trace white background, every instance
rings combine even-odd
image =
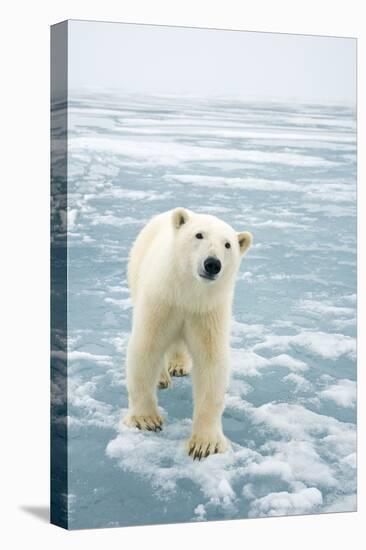
[[[362,13],[363,1],[313,0],[220,0],[98,0],[53,0],[49,2],[12,0],[1,5],[0,49],[1,107],[0,130],[2,139],[0,213],[1,232],[0,304],[1,320],[1,434],[0,535],[3,548],[72,549],[156,548],[195,549],[200,545],[206,548],[267,548],[285,550],[363,548],[366,516],[365,457],[365,374],[363,370],[365,355],[365,283],[365,209],[365,114],[366,33]],[[68,18],[87,19],[239,29],[348,36],[358,36],[359,75],[359,157],[359,339],[359,509],[357,513],[146,527],[67,532],[47,523],[45,508],[48,504],[49,478],[49,25]]]

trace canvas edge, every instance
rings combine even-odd
[[[50,369],[51,395],[50,406],[51,410],[50,441],[50,523],[68,529],[69,518],[68,477],[67,377],[67,273],[68,269],[67,244],[67,152],[68,68],[68,21],[51,26],[50,79],[50,142],[51,146],[50,171],[50,216],[50,278],[51,282],[50,313],[51,324],[50,331]]]

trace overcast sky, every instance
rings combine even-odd
[[[292,99],[300,101],[341,101],[354,102],[356,94],[356,40],[351,38],[339,38],[186,28],[178,27],[150,26],[115,23],[69,21],[69,87],[74,90],[87,88],[116,89],[127,92],[239,97],[246,99]]]

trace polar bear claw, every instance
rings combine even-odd
[[[194,460],[198,459],[199,461],[203,458],[205,458],[212,454],[223,453],[227,451],[231,447],[228,441],[223,435],[219,435],[211,438],[192,436],[187,445],[188,455],[192,457]]]
[[[133,428],[137,428],[143,431],[161,431],[162,429],[163,421],[162,417],[158,415],[152,416],[145,416],[129,415],[124,418],[124,424],[128,427]]]

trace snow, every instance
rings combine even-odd
[[[69,113],[68,216],[58,220],[60,231],[69,230],[68,354],[60,337],[60,349],[53,349],[53,359],[59,370],[52,391],[56,405],[63,409],[63,369],[68,359],[68,406],[66,420],[69,428],[69,516],[71,528],[269,516],[356,510],[356,350],[355,117],[352,109],[334,106],[266,105],[236,101],[203,102],[193,99],[100,96],[92,93],[87,96],[73,96]],[[127,284],[127,262],[131,244],[149,217],[179,205],[221,217],[239,230],[253,231],[255,244],[243,261],[237,280],[230,337],[232,370],[223,420],[224,430],[233,445],[228,453],[193,462],[187,455],[185,446],[191,430],[192,404],[191,378],[174,379],[172,389],[159,391],[159,403],[165,423],[162,433],[143,433],[120,426],[120,418],[127,410],[125,359],[131,324],[132,307]]]

